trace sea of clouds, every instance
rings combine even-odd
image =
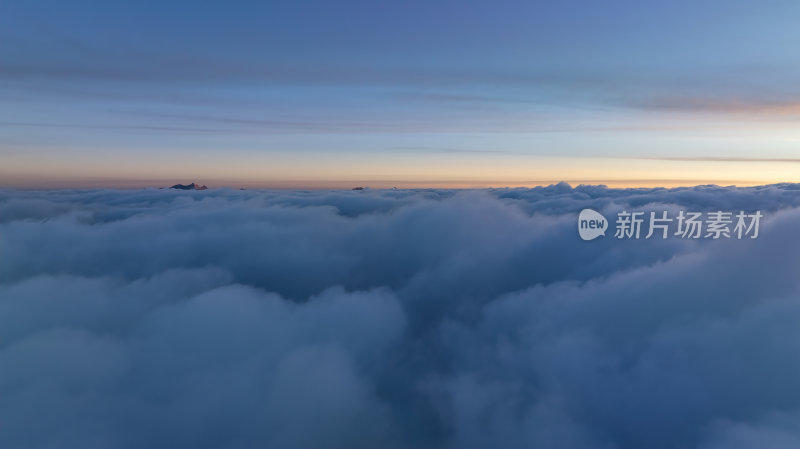
[[[561,184],[533,189],[334,191],[166,190],[0,191],[0,446],[4,449],[276,448],[350,448],[779,449],[800,447],[800,185],[788,184],[749,188],[614,189]],[[611,232],[589,243],[578,239],[576,217],[587,206],[612,217],[619,210],[763,211],[758,239],[684,239],[616,240]]]

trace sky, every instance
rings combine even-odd
[[[0,187],[40,188],[161,186],[195,181],[211,186],[292,188],[529,186],[561,181],[619,186],[721,184],[751,185],[796,180],[800,174],[800,56],[799,2],[793,1],[575,1],[417,1],[395,2],[355,1],[252,2],[174,1],[4,1],[0,5]]]

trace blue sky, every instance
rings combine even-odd
[[[135,186],[194,180],[218,185],[334,187],[360,182],[378,186],[464,186],[537,184],[560,180],[620,184],[762,183],[796,179],[800,172],[800,112],[799,3],[791,1],[427,2],[114,2],[4,1],[0,9],[0,183],[6,186]]]

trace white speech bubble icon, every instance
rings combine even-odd
[[[578,219],[578,230],[580,237],[584,240],[592,240],[602,235],[604,236],[608,226],[608,222],[603,215],[591,209],[583,209],[580,213]]]

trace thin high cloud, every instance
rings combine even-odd
[[[391,104],[414,104],[474,110],[554,106],[578,109],[621,109],[790,118],[800,116],[800,104],[791,85],[778,81],[768,87],[755,86],[746,79],[729,79],[717,81],[719,74],[733,68],[722,66],[695,76],[703,80],[694,86],[656,75],[627,78],[622,86],[614,75],[606,73],[587,73],[577,78],[566,69],[562,72],[535,68],[517,72],[509,70],[477,70],[465,67],[449,69],[390,68],[328,67],[323,74],[315,67],[265,67],[252,63],[217,71],[212,68],[231,64],[223,60],[174,66],[154,58],[146,58],[135,68],[111,65],[101,68],[65,68],[60,65],[23,67],[0,63],[0,77],[16,83],[9,92],[34,99],[38,91],[54,90],[65,97],[127,101],[133,98],[151,98],[152,102],[180,105],[198,104],[206,95],[202,89],[214,84],[219,88],[241,87],[253,89],[298,88],[305,87],[351,89],[359,96],[365,96],[363,89],[374,88],[400,92],[390,95]],[[205,103],[256,105],[265,106],[264,102],[240,99],[206,98]],[[498,86],[504,89],[504,96],[492,95]],[[141,69],[150,65],[159,69]],[[768,77],[760,84],[769,84]]]
[[[777,96],[769,89],[764,89],[760,92],[764,95],[757,95],[754,91],[751,96],[744,96],[740,93],[710,97],[693,96],[689,97],[676,96],[631,102],[631,106],[654,110],[692,112],[773,117],[785,117],[789,118],[800,116],[800,100],[792,89],[782,93],[779,100],[771,98]]]
[[[632,159],[649,160],[674,161],[701,162],[743,162],[750,163],[754,162],[785,163],[800,163],[800,158],[768,158],[758,157],[710,156],[653,156],[651,157],[636,157]]]
[[[448,448],[523,447],[600,448],[795,448],[800,441],[800,365],[796,356],[800,310],[799,184],[740,188],[613,189],[587,185],[573,188],[564,183],[534,189],[381,191],[242,191],[222,189],[191,193],[166,190],[0,191],[0,396],[0,446],[7,448],[327,447]],[[592,242],[579,241],[575,227],[577,212],[587,206],[612,217],[617,210],[762,210],[765,214],[759,239],[718,241],[657,240],[617,241],[609,236]]]

